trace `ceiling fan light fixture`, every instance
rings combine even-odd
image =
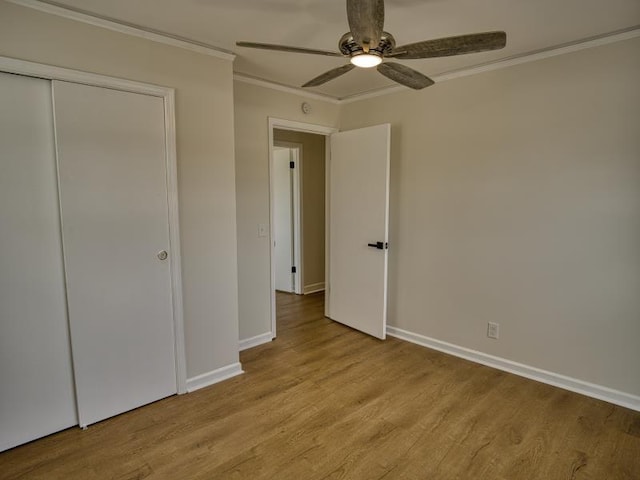
[[[306,87],[317,87],[351,71],[357,67],[364,68],[377,67],[377,71],[384,76],[402,85],[417,90],[433,85],[434,81],[423,74],[404,65],[393,61],[382,62],[386,59],[406,60],[445,57],[496,50],[506,47],[507,34],[503,31],[495,31],[452,36],[437,39],[421,41],[396,47],[395,38],[388,32],[384,31],[384,0],[347,0],[347,18],[350,31],[343,34],[338,43],[338,52],[312,49],[303,47],[249,42],[235,42],[240,47],[349,58],[351,62],[325,72],[301,86]]]
[[[358,67],[365,68],[370,68],[374,67],[378,65],[382,62],[382,56],[370,53],[362,53],[354,55],[350,58],[350,62],[354,65]]]

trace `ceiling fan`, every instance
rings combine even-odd
[[[236,45],[242,47],[349,58],[350,63],[328,71],[304,84],[303,87],[313,87],[321,85],[342,75],[357,67],[368,68],[377,67],[378,72],[396,82],[417,90],[434,84],[433,80],[419,72],[399,63],[383,61],[388,58],[404,60],[451,56],[501,49],[506,45],[506,32],[499,31],[470,34],[423,41],[396,47],[394,36],[383,30],[384,18],[384,0],[347,0],[347,14],[350,31],[343,35],[339,42],[339,52],[311,49],[300,47],[239,41]]]

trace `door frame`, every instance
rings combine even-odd
[[[275,283],[275,251],[273,241],[275,237],[274,224],[274,210],[273,193],[274,189],[273,180],[273,170],[274,130],[279,129],[321,135],[325,137],[325,158],[326,162],[325,183],[325,192],[328,192],[328,175],[330,160],[330,135],[339,131],[338,128],[283,119],[272,117],[268,117],[268,141],[269,163],[269,205],[270,281],[271,319],[271,333],[272,339],[276,337],[276,306]],[[330,287],[328,283],[328,258],[329,254],[328,243],[329,242],[325,241],[325,291]],[[328,238],[328,226],[329,198],[325,194],[325,240]],[[325,300],[325,313],[327,308]]]
[[[304,275],[304,271],[302,262],[303,256],[303,248],[302,236],[303,232],[302,221],[303,216],[302,205],[302,173],[303,163],[302,159],[303,153],[303,145],[300,143],[281,141],[274,141],[274,146],[285,148],[296,151],[295,167],[293,168],[292,199],[293,213],[292,232],[293,240],[292,244],[293,252],[293,262],[296,267],[296,271],[294,274],[293,289],[295,294],[303,294],[302,288]]]
[[[170,266],[172,301],[172,309],[174,328],[177,394],[187,393],[186,352],[185,348],[181,267],[178,205],[176,137],[175,116],[175,90],[171,88],[70,69],[0,56],[0,71],[43,79],[64,81],[159,97],[163,99],[164,109],[165,141],[167,184],[167,199],[170,249],[171,255],[169,256]]]

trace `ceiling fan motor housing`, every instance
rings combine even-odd
[[[382,58],[386,55],[391,53],[395,47],[395,39],[389,32],[383,32],[379,43],[376,48],[370,48],[368,52],[365,52],[362,46],[355,42],[354,38],[351,32],[346,32],[341,38],[339,42],[339,49],[342,54],[351,57],[368,53],[369,54],[378,56]]]

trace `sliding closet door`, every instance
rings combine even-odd
[[[0,451],[77,424],[67,320],[57,186],[50,81],[0,73]]]
[[[169,243],[163,98],[56,81],[53,85],[63,232],[67,280],[69,313],[80,425],[87,425],[173,394],[177,392],[169,256]]]

